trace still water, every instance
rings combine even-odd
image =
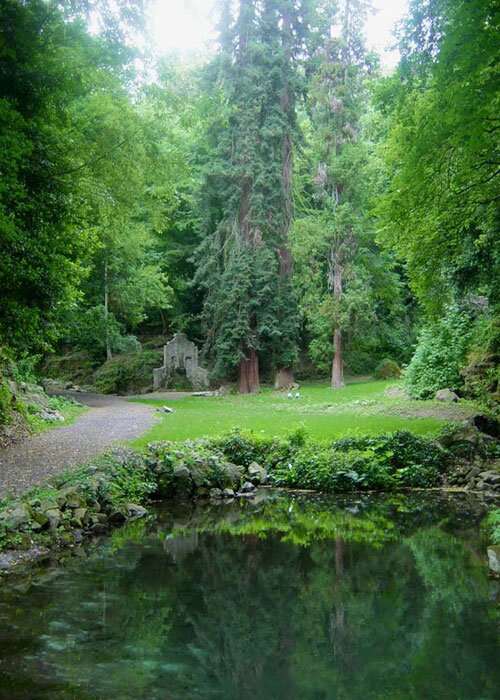
[[[431,494],[333,497],[265,493],[258,502],[195,506],[159,505],[155,523],[135,522],[62,562],[44,562],[0,582],[0,697],[10,700],[65,699],[240,700],[494,700],[500,697],[499,584],[487,578],[485,547],[478,528],[482,513],[474,501]]]

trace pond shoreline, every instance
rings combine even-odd
[[[469,495],[482,502],[486,511],[500,506],[500,475],[497,462],[485,459],[484,446],[477,432],[475,444],[467,443],[467,459],[457,457],[450,445],[445,449],[436,442],[410,434],[399,433],[363,443],[368,448],[362,453],[358,441],[335,441],[329,450],[306,441],[302,434],[283,440],[271,440],[237,432],[216,440],[175,443],[153,443],[143,452],[120,448],[81,468],[58,476],[47,486],[28,493],[0,508],[0,572],[15,569],[19,563],[34,561],[51,553],[78,546],[84,541],[107,534],[122,524],[149,516],[148,506],[154,502],[175,498],[186,501],[206,500],[210,502],[222,502],[237,499],[253,499],[259,488],[284,488],[292,493],[323,493],[350,494],[432,492]],[[457,477],[470,472],[473,476],[466,487],[456,484]],[[389,449],[395,443],[403,452],[399,456]],[[412,467],[406,466],[405,450],[411,457]],[[474,484],[481,479],[483,490],[475,490]]]
[[[112,525],[104,532],[95,533],[91,529],[77,533],[75,538],[72,542],[55,540],[44,546],[34,544],[27,549],[4,551],[0,551],[0,582],[6,575],[18,573],[23,566],[36,564],[50,558],[71,554],[75,548],[90,545],[110,536],[125,525],[139,518],[149,519],[156,508],[166,507],[174,509],[181,505],[204,503],[208,506],[217,504],[226,505],[231,504],[236,498],[219,499],[213,498],[184,499],[176,497],[171,499],[159,500],[151,500],[144,503],[144,512],[135,517],[131,517],[119,524]],[[483,508],[485,516],[489,509],[482,498],[484,494],[480,491],[471,491],[464,488],[455,487],[413,488],[403,488],[392,491],[366,490],[349,491],[332,494],[325,494],[319,491],[308,489],[278,487],[269,485],[260,485],[249,495],[238,497],[251,501],[262,492],[295,496],[330,496],[344,499],[371,496],[383,497],[414,494],[426,494],[449,495],[453,497],[463,496],[473,500],[477,506]],[[489,575],[494,578],[499,577],[490,571]],[[485,567],[487,567],[487,555],[485,551]],[[500,505],[500,497],[497,504]]]

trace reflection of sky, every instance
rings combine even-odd
[[[217,0],[153,0],[150,12],[150,33],[159,52],[178,50],[184,51],[201,50],[214,38],[214,8]],[[397,52],[386,50],[393,41],[391,34],[395,24],[403,15],[407,8],[407,0],[374,0],[373,4],[377,11],[367,22],[367,36],[369,45],[383,54],[382,61],[387,67],[394,66],[398,57]]]

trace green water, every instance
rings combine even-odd
[[[44,562],[0,583],[0,697],[8,699],[97,698],[179,700],[203,699],[302,700],[462,700],[500,699],[499,585],[488,579],[484,560],[485,544],[479,536],[480,508],[473,501],[429,494],[327,498],[315,496],[273,494],[256,503],[210,506],[159,506],[155,523],[136,522],[64,561]]]

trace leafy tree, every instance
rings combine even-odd
[[[386,188],[379,205],[380,240],[393,247],[407,265],[410,284],[423,308],[425,325],[450,324],[447,308],[451,305],[475,307],[477,313],[465,348],[463,337],[459,345],[462,365],[466,364],[467,351],[474,350],[469,369],[470,387],[489,385],[492,392],[499,382],[481,376],[483,366],[494,364],[497,351],[494,335],[486,339],[482,329],[489,327],[493,333],[498,316],[500,259],[498,228],[498,116],[499,104],[498,81],[498,6],[494,1],[477,0],[453,2],[446,0],[431,3],[413,0],[401,37],[402,58],[395,76],[382,81],[379,91],[379,106],[389,122],[384,152],[386,167]],[[415,362],[426,375],[428,387],[437,386],[447,364],[444,357],[428,365],[425,360],[433,343],[430,330],[423,333]],[[457,387],[457,367],[454,361],[453,384]],[[478,396],[485,393],[479,388]]]
[[[71,100],[80,98],[87,89],[87,72],[84,64],[92,60],[99,62],[91,41],[79,25],[64,23],[60,14],[53,6],[39,0],[28,3],[6,0],[0,7],[0,30],[3,38],[0,48],[0,168],[2,175],[0,190],[0,245],[2,249],[2,264],[0,268],[0,285],[2,300],[0,335],[2,342],[20,350],[43,350],[56,336],[61,311],[74,299],[84,271],[82,264],[93,238],[89,230],[82,230],[78,224],[79,212],[72,207],[72,151],[66,130]]]

